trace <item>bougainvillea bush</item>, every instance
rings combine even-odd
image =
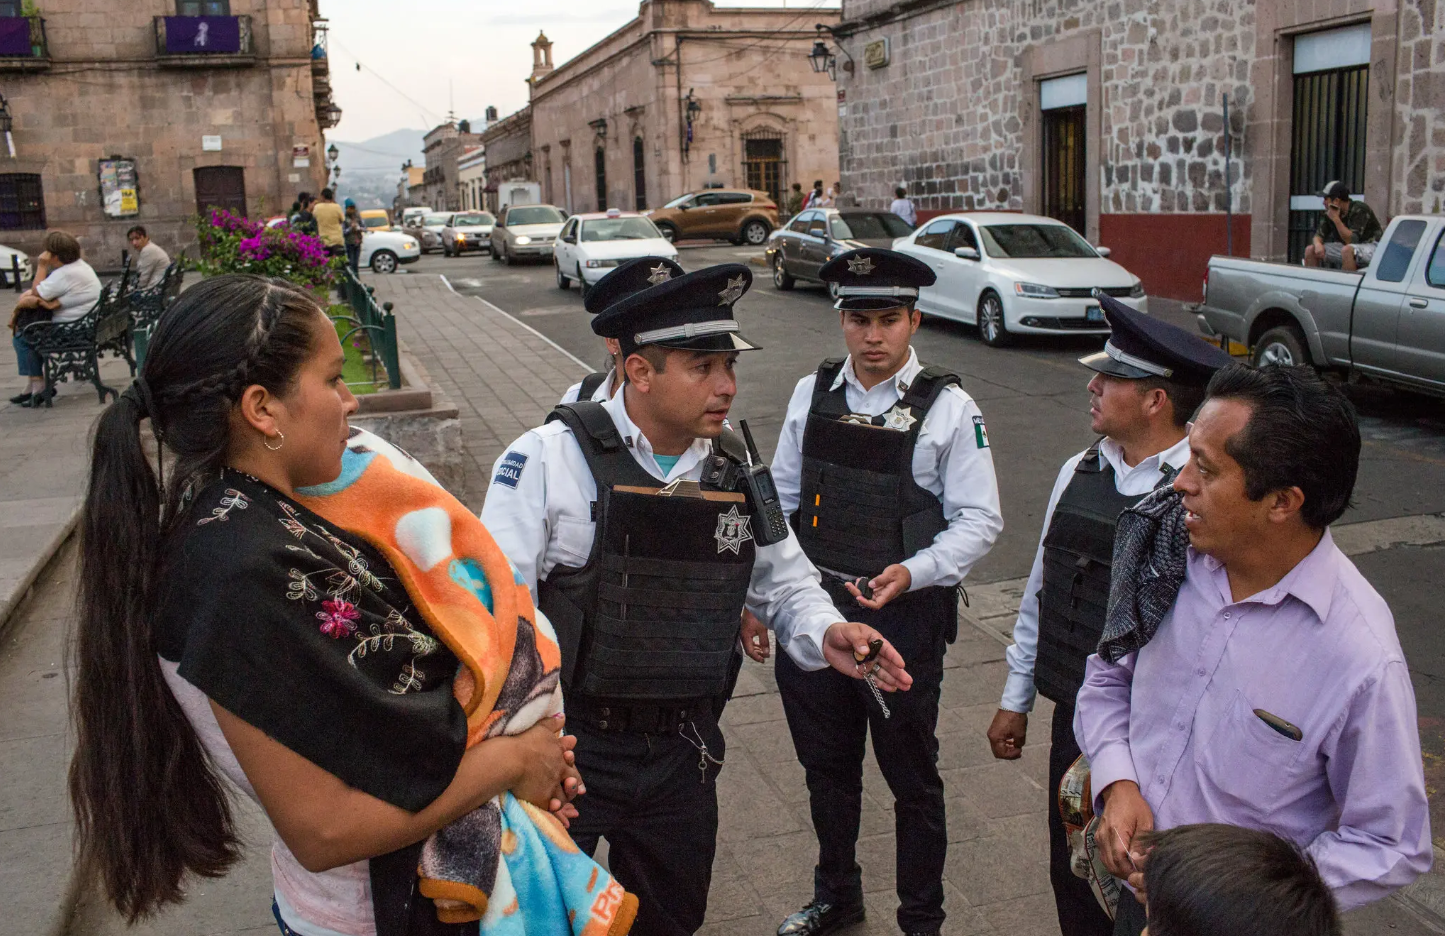
[[[293,229],[285,222],[272,228],[221,209],[212,209],[197,221],[200,255],[199,269],[206,274],[245,272],[288,279],[303,287],[318,289],[332,286],[344,265],[345,258],[330,256],[319,238]]]

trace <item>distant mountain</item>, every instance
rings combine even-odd
[[[423,164],[422,146],[425,130],[401,129],[370,139],[355,143],[336,140],[328,141],[328,147],[334,143],[339,152],[338,163],[342,168],[342,178],[383,173],[394,179],[399,176],[401,165],[409,159],[418,166]]]

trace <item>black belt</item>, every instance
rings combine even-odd
[[[601,731],[657,734],[672,733],[694,721],[704,721],[713,719],[713,704],[709,699],[680,700],[674,703],[658,704],[617,703],[577,696],[565,699],[565,713],[570,724],[580,723]]]

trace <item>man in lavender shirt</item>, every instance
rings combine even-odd
[[[1148,644],[1112,664],[1092,655],[1077,703],[1074,732],[1091,765],[1096,810],[1103,809],[1097,838],[1106,867],[1139,889],[1147,856],[1133,840],[1142,831],[1205,821],[1271,830],[1306,849],[1344,910],[1377,900],[1430,868],[1431,841],[1413,690],[1388,606],[1333,542],[1328,528],[1347,508],[1357,473],[1360,439],[1353,408],[1342,394],[1305,369],[1232,366],[1217,373],[1190,433],[1192,457],[1174,483],[1182,495],[1190,541],[1185,579],[1173,606]],[[1120,902],[1115,934],[1139,934],[1144,924],[1142,907],[1127,898]]]

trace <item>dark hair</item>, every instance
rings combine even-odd
[[[48,252],[63,264],[73,263],[81,258],[81,247],[76,237],[64,231],[55,230],[48,233],[44,241],[44,250]]]
[[[814,181],[814,186],[815,188],[824,186],[823,180],[819,179]]]
[[[795,191],[801,191],[802,186],[800,182],[794,182],[792,185],[792,189]]]
[[[144,226],[136,225],[127,230],[127,236],[128,238],[133,235],[139,235],[142,237],[148,237],[148,234]]]
[[[1164,391],[1171,405],[1174,425],[1181,429],[1185,428],[1205,399],[1206,393],[1205,386],[1185,384],[1161,377],[1147,377],[1136,380],[1136,384],[1146,392],[1157,389]]]
[[[298,194],[297,198],[299,207],[303,210],[311,203],[314,201],[312,195],[308,192],[303,191]]]
[[[334,192],[330,187],[322,189],[320,194],[322,199],[326,200],[330,200],[334,198]]]
[[[240,854],[226,789],[161,673],[153,630],[164,541],[179,525],[184,491],[214,475],[223,465],[230,441],[231,412],[245,388],[257,384],[284,395],[312,352],[316,302],[288,282],[244,274],[211,277],[188,290],[159,320],[136,384],[100,415],[94,434],[90,480],[80,524],[79,612],[73,651],[76,748],[69,773],[69,790],[77,826],[78,866],[96,868],[110,902],[130,923],[182,898],[185,875],[221,876]],[[153,469],[139,426],[146,416],[165,451],[165,485]]]
[[[902,198],[906,196],[906,188],[901,185],[895,188],[895,197]]]
[[[1287,840],[1266,831],[1219,824],[1184,825],[1159,833],[1147,833],[1142,843],[1151,849],[1144,870],[1147,892],[1149,933],[1153,936],[1340,936],[1342,930],[1334,897],[1310,858]]]
[[[1355,408],[1339,389],[1327,384],[1307,366],[1253,368],[1235,363],[1219,370],[1208,384],[1207,399],[1236,399],[1252,407],[1248,424],[1225,444],[1226,452],[1240,464],[1244,472],[1247,497],[1256,501],[1275,491],[1299,486],[1305,497],[1300,516],[1309,527],[1323,531],[1349,508],[1357,475],[1361,441]]]

